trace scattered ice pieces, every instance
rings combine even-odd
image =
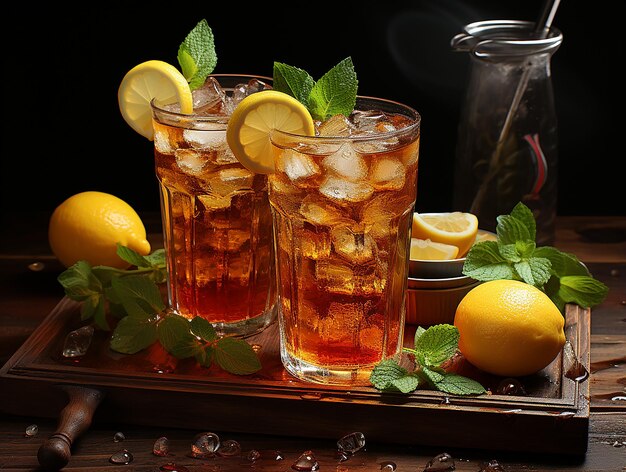
[[[292,469],[301,472],[314,472],[319,470],[319,464],[316,459],[314,454],[311,450],[307,450],[301,454],[291,466]]]
[[[521,382],[514,378],[506,378],[501,380],[496,389],[495,393],[501,395],[523,396],[527,394]]]
[[[208,77],[204,84],[199,88],[192,92],[194,114],[206,115],[217,114],[221,112],[222,110],[226,95],[219,83],[214,77]]]
[[[200,459],[213,457],[220,446],[220,438],[214,433],[207,432],[203,433],[200,433],[195,436],[191,446],[191,457]]]
[[[78,357],[85,355],[91,343],[94,331],[94,326],[88,325],[70,332],[65,339],[62,355],[69,358]]]
[[[131,463],[134,459],[132,453],[125,449],[110,456],[109,461],[113,464],[121,464],[126,465]]]
[[[395,472],[397,468],[397,464],[395,462],[389,461],[382,461],[380,465],[380,470],[383,472]]]
[[[344,436],[337,441],[337,447],[339,451],[352,455],[364,448],[366,443],[364,434],[361,432],[354,432]]]
[[[247,455],[247,460],[250,462],[254,462],[260,459],[261,457],[261,452],[255,449],[251,449]]]
[[[223,457],[232,457],[241,454],[241,447],[240,443],[234,440],[226,440],[222,442],[217,450],[217,454]]]
[[[121,432],[116,432],[113,437],[113,441],[116,442],[120,442],[125,440],[126,439],[124,434]]]
[[[422,472],[446,472],[455,470],[455,463],[453,458],[450,454],[446,453],[442,453],[434,457],[428,462]]]
[[[503,472],[505,471],[504,467],[500,464],[499,464],[497,460],[491,460],[488,462],[486,462],[482,464],[480,470],[477,472]]]
[[[163,457],[168,455],[170,450],[170,443],[168,438],[163,436],[164,437],[160,437],[154,442],[152,451],[154,455],[158,456]]]
[[[33,437],[37,435],[38,433],[38,425],[34,424],[30,424],[32,425],[27,426],[25,430],[25,437]]]

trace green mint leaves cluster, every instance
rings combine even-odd
[[[458,351],[459,332],[456,327],[448,324],[440,324],[425,329],[419,326],[416,331],[414,341],[414,349],[404,347],[403,352],[413,355],[415,363],[415,370],[409,371],[395,361],[390,359],[382,361],[375,367],[370,376],[370,381],[375,388],[384,392],[400,392],[406,394],[420,388],[429,387],[429,388],[456,395],[482,394],[486,391],[484,387],[474,380],[445,370],[441,366],[451,359]]]
[[[147,256],[142,256],[129,248],[118,244],[117,255],[137,268],[124,270],[103,266],[92,267],[85,261],[79,261],[59,275],[58,280],[63,287],[68,298],[81,302],[81,320],[87,320],[93,318],[95,325],[104,330],[110,330],[107,313],[118,319],[110,340],[110,349],[125,354],[135,354],[158,341],[167,352],[180,359],[193,357],[202,366],[209,367],[214,361],[223,369],[234,374],[245,375],[257,372],[261,367],[260,361],[251,346],[243,340],[230,337],[219,337],[210,322],[198,317],[188,320],[184,317],[166,312],[159,286],[166,280],[165,252],[160,249]]]
[[[463,274],[480,281],[507,279],[523,281],[544,291],[563,313],[566,303],[574,303],[586,309],[602,302],[608,293],[608,288],[602,283],[591,276],[588,270],[574,255],[562,252],[553,247],[547,246],[537,247],[535,242],[536,236],[536,222],[530,209],[520,202],[513,209],[510,215],[501,215],[497,217],[497,241],[483,241],[475,244],[467,254],[463,269]]]
[[[292,96],[306,106],[314,119],[323,121],[334,115],[341,114],[348,116],[354,109],[356,101],[358,82],[351,57],[347,57],[340,62],[316,81],[305,71],[299,68],[278,62],[274,62],[273,71],[273,89]]]
[[[187,80],[192,91],[202,86],[209,74],[212,73],[217,63],[217,55],[215,50],[214,35],[206,20],[203,19],[193,28],[179,47],[177,58],[184,76]]]

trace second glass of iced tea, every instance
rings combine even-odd
[[[386,100],[358,97],[355,111],[348,117],[337,115],[317,125],[317,136],[300,136],[272,130],[271,138],[275,151],[275,171],[269,178],[277,261],[281,358],[285,369],[298,378],[317,383],[351,385],[368,384],[371,371],[383,359],[399,357],[402,349],[405,315],[405,302],[409,257],[411,224],[416,195],[420,123],[420,115],[409,107]]]
[[[180,114],[176,105],[152,103],[154,134],[155,168],[160,187],[162,221],[168,273],[167,281],[169,309],[188,318],[199,316],[211,322],[220,335],[248,336],[265,328],[274,320],[276,295],[271,213],[268,201],[267,176],[252,173],[243,167],[231,152],[226,142],[228,117],[239,101],[249,94],[269,88],[270,78],[236,75],[215,75],[209,77],[203,87],[193,93],[194,115]]]

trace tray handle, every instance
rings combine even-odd
[[[69,401],[60,414],[57,429],[40,447],[37,455],[40,465],[47,470],[59,470],[66,466],[70,459],[72,443],[89,428],[95,411],[104,396],[103,392],[97,389],[74,385],[65,385],[60,387],[68,395]]]

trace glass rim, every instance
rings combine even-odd
[[[224,123],[228,121],[229,117],[228,115],[218,114],[209,114],[201,115],[187,114],[166,109],[159,105],[156,98],[152,98],[150,101],[150,106],[153,113],[156,112],[175,119],[183,120],[187,122],[191,121],[200,122],[217,122]],[[210,74],[206,77],[215,77],[219,82],[219,78],[227,78],[258,79],[271,84],[273,80],[271,77],[253,74],[243,74],[235,73],[231,74],[223,73],[217,74]],[[232,87],[221,87],[225,90],[232,90]]]
[[[419,130],[421,125],[421,115],[412,107],[394,100],[371,96],[363,95],[357,95],[357,100],[363,100],[381,103],[387,105],[387,107],[394,107],[398,109],[396,112],[381,110],[385,113],[395,113],[400,114],[403,109],[404,111],[403,115],[411,119],[412,123],[402,128],[389,131],[384,131],[359,135],[341,136],[305,135],[274,129],[270,133],[270,140],[275,144],[273,136],[279,136],[287,139],[291,141],[300,140],[309,140],[318,143],[349,142],[359,142],[383,139],[413,133]],[[354,109],[358,112],[358,107]],[[374,107],[370,110],[376,110]]]

